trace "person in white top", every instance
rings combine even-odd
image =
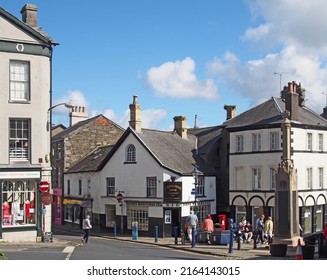
[[[88,215],[87,214],[84,220],[83,219],[82,228],[84,229],[85,233],[82,239],[83,244],[84,243],[88,243],[90,232],[90,228],[91,230],[92,226],[90,222],[90,216]]]

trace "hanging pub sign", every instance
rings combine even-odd
[[[164,182],[164,202],[174,203],[178,203],[182,201],[182,182]]]

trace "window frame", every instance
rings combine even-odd
[[[244,135],[236,135],[236,152],[241,153],[239,152],[244,152]]]
[[[31,100],[30,91],[31,93],[30,86],[31,81],[30,76],[30,62],[28,61],[14,60],[10,60],[9,65],[9,100],[12,102],[26,102]],[[14,72],[14,68],[24,68],[21,74],[21,69],[18,69],[19,71]],[[19,77],[15,79],[14,76]],[[22,76],[24,77],[22,78],[18,78]],[[20,89],[23,88],[23,90]]]
[[[262,172],[261,168],[257,167],[252,167],[252,186],[253,190],[261,190],[262,188]],[[257,176],[258,178],[255,177]],[[256,173],[258,174],[255,174]]]
[[[129,146],[128,144],[126,148],[125,161],[128,162],[134,162],[132,163],[136,162],[136,150],[135,145],[131,144],[129,144]]]
[[[31,132],[31,119],[10,118],[9,121],[9,159],[12,161],[30,161],[30,154]]]
[[[109,197],[114,197],[115,195],[115,189],[116,191],[115,184],[115,177],[106,177],[106,196]]]
[[[279,148],[279,132],[275,132],[277,131],[273,132],[270,132],[270,150],[278,150]]]
[[[261,151],[261,134],[259,133],[253,133],[252,136],[252,150],[255,151]]]
[[[157,177],[155,176],[151,176],[153,177],[148,177],[146,178],[147,190],[147,197],[149,198],[153,198],[157,197]]]

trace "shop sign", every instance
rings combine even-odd
[[[48,192],[43,192],[41,196],[41,198],[42,204],[47,205],[51,204],[53,199],[52,198],[52,194],[51,194]]]
[[[182,182],[164,182],[164,202],[166,202],[177,203],[182,201]]]

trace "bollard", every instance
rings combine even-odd
[[[254,239],[253,248],[253,249],[257,249],[257,243],[258,235],[254,235],[253,241]]]
[[[116,223],[114,223],[114,238],[116,238],[117,234],[116,227]]]
[[[174,228],[175,245],[179,244],[178,243],[178,235],[177,230],[178,232],[178,228],[176,225]]]
[[[155,242],[158,242],[158,226],[155,226]]]
[[[195,241],[196,235],[196,230],[194,226],[192,226],[192,240],[191,245],[193,249],[195,247],[196,239]]]
[[[132,240],[138,240],[138,222],[132,222]]]
[[[241,239],[240,235],[238,236],[237,237],[237,247],[238,245],[237,249],[240,250],[241,250]]]
[[[230,236],[229,249],[229,253],[231,253],[232,255],[233,251],[233,230],[231,227],[230,232]]]

